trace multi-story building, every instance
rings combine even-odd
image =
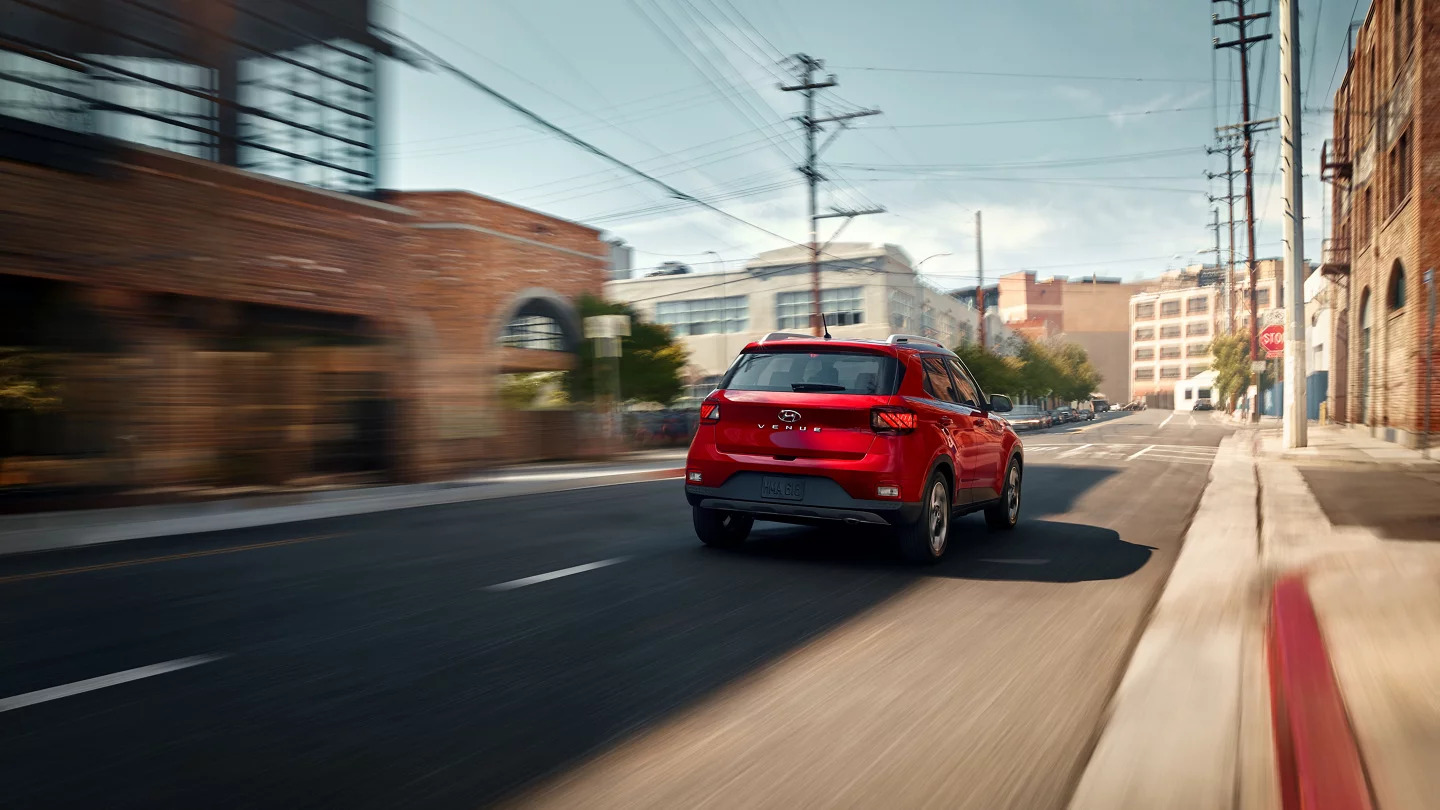
[[[791,247],[762,253],[740,270],[700,274],[657,275],[611,281],[605,285],[608,299],[632,304],[642,318],[668,326],[690,353],[687,381],[703,396],[726,370],[737,352],[747,343],[773,331],[809,332],[812,328],[812,278],[805,247]],[[837,243],[828,246],[821,267],[821,308],[835,337],[883,339],[896,332],[932,337],[948,346],[978,339],[979,313],[917,275],[907,254],[895,244]],[[1011,334],[992,313],[987,323],[989,339],[1003,345]]]
[[[1229,328],[1230,315],[1221,274],[1199,266],[1168,273],[1152,284],[1150,290],[1131,296],[1129,304],[1130,334],[1130,400],[1150,400],[1153,407],[1172,407],[1176,384],[1209,371],[1213,360],[1209,346],[1215,335]],[[1261,325],[1282,322],[1279,271],[1283,263],[1275,258],[1257,261],[1256,308]],[[1248,282],[1241,276],[1235,286],[1235,329],[1248,331]]]
[[[1092,363],[1101,376],[1100,391],[1113,399],[1126,395],[1130,376],[1128,307],[1132,296],[1148,288],[1149,282],[1123,282],[1117,278],[1095,276],[1039,278],[1032,272],[1019,272],[1000,277],[998,284],[1000,316],[1012,330],[1031,339],[1043,340],[1052,338],[1077,344],[1086,349]]]
[[[1423,192],[1440,184],[1440,148],[1424,138],[1426,123],[1440,119],[1440,93],[1431,92],[1430,82],[1440,73],[1440,47],[1428,37],[1440,35],[1440,0],[1388,0],[1374,3],[1356,33],[1345,77],[1334,97],[1333,139],[1324,145],[1321,176],[1331,183],[1331,228],[1321,271],[1332,281],[1331,415],[1335,420],[1356,426],[1376,436],[1414,447],[1425,428],[1424,412],[1429,408],[1432,424],[1440,424],[1440,398],[1424,386],[1427,353],[1432,362],[1440,359],[1427,312],[1423,271],[1440,263],[1440,198]]]

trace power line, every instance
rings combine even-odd
[[[1333,87],[1340,65],[1344,61],[1348,48],[1342,48],[1337,54],[1336,64],[1332,71],[1332,75],[1327,86],[1327,91]],[[1361,0],[1355,0],[1352,10],[1349,17],[1345,34],[1346,43],[1348,43]]]
[[[849,66],[840,66],[836,69],[878,72],[997,77],[1012,78],[1059,79],[1091,81],[1148,82],[1209,84],[1209,79],[1169,78],[1130,76],[1028,73],[912,68]]]
[[[1084,120],[1121,118],[1200,111],[1207,109],[1206,107],[1178,107],[1133,111],[1090,114],[1068,116],[980,121],[913,124],[898,124],[891,126],[873,128],[915,129],[924,128],[954,128],[1075,121]]]
[[[1323,0],[1317,0],[1315,15],[1316,19],[1312,34],[1310,49],[1310,60],[1304,87],[1304,96],[1302,100],[1302,106],[1308,98],[1313,88],[1312,83],[1317,57],[1318,36],[1323,14]]]
[[[960,164],[900,164],[888,166],[838,163],[839,167],[862,171],[960,171],[1073,166],[1092,165],[1195,154],[1201,150],[1197,147],[1183,147],[1162,150],[1061,159],[1004,163]]]

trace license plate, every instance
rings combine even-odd
[[[803,499],[805,481],[798,479],[766,476],[762,476],[761,486],[762,490],[762,497],[768,499],[790,500],[797,501]]]

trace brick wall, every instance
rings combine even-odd
[[[237,401],[224,385],[273,390],[281,400],[264,406],[295,411],[257,424],[283,446],[270,456],[271,478],[303,475],[312,459],[314,364],[301,353],[258,354],[245,359],[211,345],[246,304],[359,316],[362,332],[382,340],[365,364],[381,375],[386,395],[395,405],[394,467],[398,477],[412,480],[445,476],[506,458],[532,455],[507,430],[494,401],[501,333],[514,309],[534,291],[564,302],[601,292],[609,257],[597,230],[464,192],[386,193],[379,202],[325,192],[163,152],[125,151],[101,176],[82,176],[22,164],[0,163],[0,274],[50,278],[73,288],[87,309],[115,325],[127,343],[125,366],[136,405],[117,418],[141,438],[136,454],[148,480],[196,481],[213,469],[216,455],[233,450],[245,422],[216,415]],[[189,325],[177,328],[164,303],[183,299]]]

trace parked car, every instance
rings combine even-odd
[[[980,510],[992,530],[1011,530],[1019,520],[1024,448],[1003,414],[1012,410],[1008,397],[985,394],[956,354],[925,338],[896,335],[885,341],[827,339],[776,332],[744,348],[715,391],[702,402],[700,425],[687,457],[685,489],[698,539],[710,546],[732,547],[745,542],[755,519],[804,524],[870,526],[892,532],[904,557],[915,562],[937,562],[946,550],[952,518]]]
[[[1074,411],[1074,421],[1091,421],[1095,419],[1095,411],[1089,408],[1079,408]]]
[[[1053,410],[1054,421],[1058,424],[1065,424],[1076,421],[1075,413],[1074,409],[1068,406],[1063,406]]]
[[[1091,403],[1095,414],[1109,412],[1113,408],[1105,399],[1094,399]]]
[[[1197,400],[1192,409],[1196,411],[1213,411],[1213,406],[1209,400]]]
[[[1012,410],[1007,416],[1005,420],[1017,430],[1032,430],[1047,427],[1047,418],[1044,412],[1034,405],[1013,406]]]

